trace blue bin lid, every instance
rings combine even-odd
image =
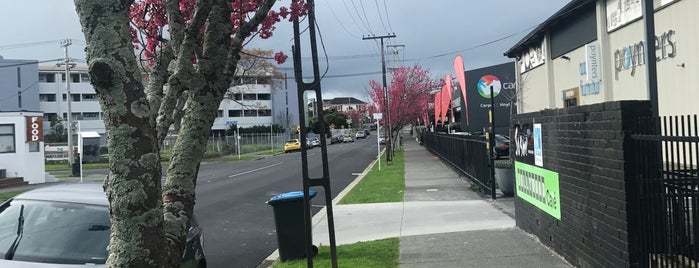
[[[304,191],[292,191],[294,192],[290,192],[279,194],[271,198],[267,203],[271,205],[276,203],[294,201],[294,200],[303,199],[304,195]],[[317,193],[317,191],[313,190],[309,190],[309,198],[313,198]]]

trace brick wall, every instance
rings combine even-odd
[[[559,180],[561,219],[558,220],[521,198],[515,198],[516,222],[518,227],[539,237],[542,242],[552,248],[572,264],[579,267],[629,267],[629,233],[634,234],[629,229],[627,212],[626,175],[633,165],[630,161],[629,150],[625,151],[627,134],[633,127],[637,117],[650,115],[650,106],[648,101],[618,101],[561,109],[547,110],[513,116],[512,124],[542,123],[543,168],[558,173]]]

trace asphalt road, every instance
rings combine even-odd
[[[200,168],[197,186],[197,198],[195,206],[195,212],[204,230],[204,248],[209,267],[257,267],[277,246],[273,212],[271,207],[265,203],[273,196],[285,192],[302,190],[302,168],[300,152],[287,153],[259,160],[224,163],[204,163]],[[361,173],[376,156],[377,152],[375,131],[368,138],[349,143],[327,145],[331,186],[331,193],[334,197]],[[322,173],[321,148],[314,148],[309,151],[309,170],[311,179],[321,177]],[[312,201],[314,214],[325,204],[323,188],[315,188],[319,194]]]

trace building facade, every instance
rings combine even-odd
[[[4,59],[0,56],[0,111],[19,111],[23,110],[36,111],[40,109],[39,104],[39,93],[36,76],[38,63],[36,60],[22,60]]]
[[[621,0],[574,0],[544,22],[504,54],[516,60],[516,72],[519,89],[517,96],[519,113],[621,100],[648,100],[646,52],[644,46],[645,29],[641,1]],[[693,10],[699,10],[699,1],[685,0],[654,0],[655,41],[657,71],[659,115],[676,115],[695,114],[699,109],[693,102],[699,98],[699,64],[699,20]]]
[[[29,184],[42,183],[46,182],[45,166],[44,159],[44,147],[42,127],[43,112],[32,111],[15,111],[11,112],[0,112],[0,164],[0,170],[3,174],[3,177],[20,177]]]
[[[274,117],[272,101],[272,86],[265,77],[247,77],[239,83],[245,83],[229,88],[223,100],[220,104],[217,116],[212,127],[212,131],[219,133],[223,133],[232,126],[236,125],[243,128],[255,126],[269,126],[274,123]]]

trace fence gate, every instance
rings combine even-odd
[[[699,267],[699,249],[697,245],[699,229],[699,215],[696,210],[699,206],[699,177],[697,171],[697,161],[699,157],[699,134],[696,114],[692,116],[671,116],[648,120],[639,120],[635,126],[635,132],[630,137],[631,148],[626,156],[632,158],[627,192],[629,200],[629,255],[632,266],[641,267]]]

